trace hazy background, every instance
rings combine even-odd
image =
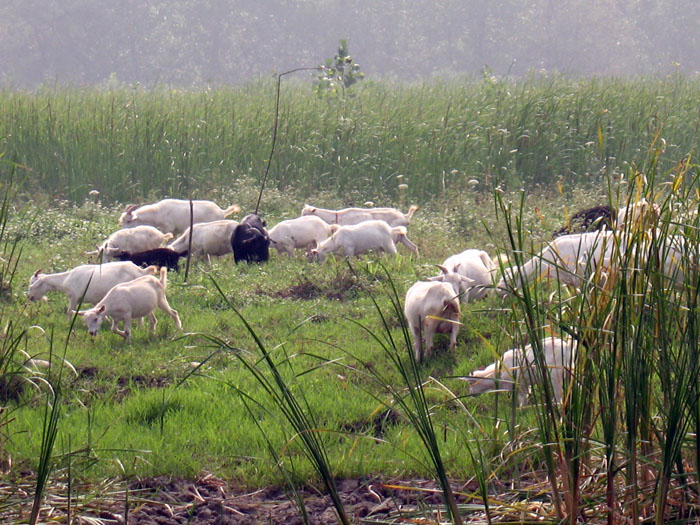
[[[298,67],[316,66],[335,54],[340,38],[348,39],[349,52],[369,78],[422,79],[432,75],[479,74],[486,67],[495,74],[516,76],[542,70],[578,75],[625,75],[681,71],[695,74],[700,68],[700,39],[696,21],[700,20],[700,1],[691,0],[502,0],[495,2],[479,0],[3,0],[0,4],[0,81],[5,86],[29,89],[45,83],[88,85],[117,81],[153,85],[191,86],[205,84],[232,84]]]

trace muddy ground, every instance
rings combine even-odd
[[[103,494],[75,499],[71,504],[70,514],[74,524],[124,524],[126,515],[129,524],[280,524],[303,524],[297,508],[281,488],[266,488],[258,490],[242,490],[208,474],[195,482],[163,476],[132,481],[127,492],[126,486],[114,486]],[[346,512],[353,523],[371,522],[416,523],[415,518],[430,516],[430,511],[442,506],[442,498],[434,482],[419,480],[383,482],[377,479],[356,480],[339,480],[338,487]],[[302,492],[311,524],[338,524],[338,518],[330,499],[317,490],[306,488]],[[46,496],[40,522],[67,523],[69,509],[66,494],[58,494],[60,487],[53,486]],[[28,520],[32,503],[31,492],[20,489],[11,498],[18,505],[0,512],[0,523],[12,523]],[[477,485],[471,483],[452,486],[456,492],[473,493]],[[466,496],[457,495],[458,502],[467,502]],[[6,485],[3,491],[7,497],[9,487]]]

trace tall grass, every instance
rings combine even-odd
[[[666,148],[659,160],[661,170],[670,169],[672,159],[698,148],[700,118],[696,110],[700,81],[689,77],[569,80],[564,77],[532,77],[520,80],[439,80],[424,84],[363,83],[355,97],[340,101],[317,98],[308,83],[286,80],[282,86],[277,147],[270,171],[270,184],[279,188],[293,187],[303,193],[315,194],[319,185],[353,203],[379,198],[398,200],[398,182],[408,183],[407,198],[425,202],[453,186],[460,187],[474,177],[483,191],[503,184],[517,190],[521,185],[551,187],[560,179],[568,186],[604,182],[607,175],[624,173],[644,152],[660,129]],[[82,202],[90,190],[99,190],[105,201],[137,201],[163,195],[187,197],[250,175],[260,184],[267,163],[274,119],[275,84],[264,80],[239,87],[189,91],[169,90],[56,88],[34,92],[0,91],[0,139],[9,159],[22,164],[28,192],[38,185],[51,195]]]
[[[593,260],[578,261],[589,268],[588,279],[572,295],[556,282],[512,282],[519,289],[510,303],[515,326],[519,327],[517,339],[531,342],[535,351],[535,371],[541,385],[534,389],[534,405],[546,474],[550,484],[550,499],[558,517],[572,524],[587,513],[606,514],[608,524],[628,518],[631,522],[697,519],[698,514],[697,387],[700,371],[698,364],[698,236],[698,170],[687,159],[662,175],[659,160],[664,148],[654,142],[644,166],[630,172],[629,192],[611,196],[611,200],[624,204],[644,198],[656,204],[661,212],[658,222],[630,221],[616,237],[609,266]],[[562,405],[552,403],[546,365],[539,357],[539,340],[550,334],[573,338],[578,346],[575,369]],[[499,200],[510,237],[509,250],[517,267],[533,252],[517,215],[523,211]]]

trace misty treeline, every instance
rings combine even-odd
[[[416,79],[431,75],[476,74],[485,70],[500,74],[520,75],[540,69],[578,75],[596,74],[615,75],[673,71],[696,72],[700,63],[700,37],[695,25],[700,16],[700,3],[695,0],[504,0],[495,3],[478,0],[5,0],[0,5],[0,80],[5,86],[30,88],[49,83],[89,85],[116,81],[150,86],[161,84],[180,86],[233,83],[302,66],[316,66],[335,54],[339,39],[347,39],[351,55],[369,77]]]

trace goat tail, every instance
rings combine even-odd
[[[164,266],[160,268],[160,282],[163,286],[164,290],[167,286],[167,279],[168,267]]]
[[[453,297],[453,298],[443,300],[443,313],[446,315],[452,314],[457,316],[458,318],[461,314],[461,310],[459,300]]]
[[[241,209],[239,205],[235,204],[231,206],[224,210],[224,217],[226,217],[234,213],[238,213]]]
[[[412,218],[413,214],[419,209],[419,206],[415,205],[411,205],[409,208],[408,212],[406,214],[406,219],[409,223]]]
[[[155,265],[152,265],[145,268],[145,270],[150,274],[157,275],[159,270],[159,266]]]
[[[339,230],[340,226],[339,224],[332,224],[328,225],[330,226],[331,235],[335,234],[338,230]]]

